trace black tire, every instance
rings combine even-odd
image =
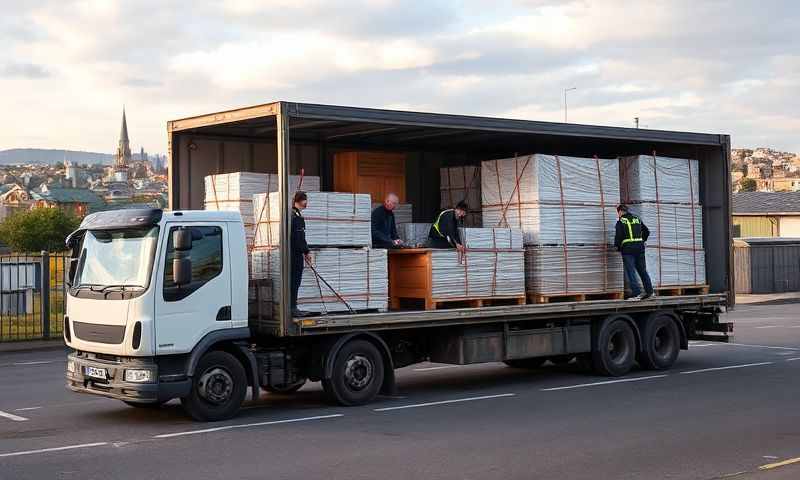
[[[248,385],[245,370],[241,363],[231,354],[221,351],[212,351],[204,355],[198,363],[192,383],[192,390],[188,396],[181,398],[181,403],[188,414],[197,421],[218,421],[231,418],[237,413],[245,397]]]
[[[503,361],[506,365],[512,368],[527,369],[535,369],[539,368],[544,364],[547,359],[546,357],[532,357],[534,358],[514,359]]]
[[[605,323],[598,334],[592,350],[592,361],[595,371],[601,375],[612,376],[621,376],[627,374],[634,364],[636,357],[636,341],[634,331],[631,326],[626,320],[618,318]]]
[[[125,404],[131,407],[142,409],[150,409],[155,410],[160,408],[165,402],[155,402],[145,403],[128,401],[122,400]]]
[[[307,380],[308,379],[302,379],[292,384],[276,386],[263,386],[264,390],[274,394],[289,394],[294,393],[304,386]]]
[[[576,357],[573,355],[561,355],[557,356],[549,357],[548,359],[552,364],[561,366],[562,365],[566,365],[570,363]]]
[[[361,339],[356,339],[348,342],[340,348],[335,357],[328,361],[333,361],[333,369],[331,378],[322,380],[322,385],[327,397],[332,401],[340,405],[347,406],[363,405],[372,401],[380,391],[384,378],[384,362],[380,351],[371,342]]]
[[[652,318],[648,318],[645,322],[642,335],[642,341],[643,345],[639,357],[639,362],[643,368],[655,370],[663,370],[671,368],[677,359],[680,351],[680,332],[672,317],[666,314],[656,314]]]

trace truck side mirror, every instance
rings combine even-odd
[[[173,231],[173,247],[175,251],[188,251],[192,249],[193,236],[191,228],[181,228]]]
[[[176,286],[184,286],[190,284],[192,280],[192,265],[191,258],[183,252],[179,251],[176,251],[176,255],[173,261],[173,281]]]

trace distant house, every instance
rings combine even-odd
[[[15,183],[0,185],[0,220],[2,220],[19,210],[26,210],[30,208],[32,204],[30,192],[25,188]]]
[[[732,210],[734,237],[795,237],[800,238],[800,192],[739,192],[733,194],[733,206]]]
[[[40,191],[32,193],[35,207],[46,208],[59,208],[81,217],[104,206],[103,200],[93,192],[87,189],[67,188],[62,188],[50,187],[43,185]]]

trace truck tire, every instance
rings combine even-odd
[[[532,357],[534,358],[512,359],[503,361],[506,365],[512,368],[525,369],[533,369],[540,368],[544,364],[548,357]]]
[[[596,372],[602,375],[611,376],[621,376],[627,374],[633,366],[636,356],[636,341],[634,331],[628,322],[623,319],[615,319],[605,323],[598,334],[592,350],[592,363]]]
[[[352,406],[361,405],[371,402],[378,394],[382,385],[384,377],[384,362],[381,353],[371,342],[361,339],[354,339],[344,344],[330,361],[334,361],[331,378],[322,380],[322,385],[327,397],[334,402],[344,406]]]
[[[654,315],[645,322],[642,337],[642,350],[639,356],[639,362],[643,368],[655,370],[663,370],[671,368],[679,355],[680,345],[680,332],[672,317],[664,313]]]
[[[203,355],[198,364],[193,378],[191,394],[181,398],[181,403],[188,414],[197,421],[218,421],[231,418],[237,413],[243,402],[246,394],[248,385],[244,367],[233,355],[222,351],[213,351]]]
[[[278,394],[289,394],[293,393],[297,391],[305,385],[307,379],[303,379],[291,384],[276,386],[271,386],[269,385],[262,387],[267,391],[271,393]]]

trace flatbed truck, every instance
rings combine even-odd
[[[624,376],[637,363],[647,369],[668,370],[692,338],[726,342],[732,338],[732,325],[720,321],[719,314],[735,302],[732,289],[729,173],[730,141],[727,135],[670,132],[278,102],[168,122],[170,161],[170,210],[124,210],[91,214],[67,240],[72,252],[64,336],[69,348],[65,384],[70,390],[119,399],[134,407],[155,407],[178,397],[189,415],[200,421],[219,421],[236,415],[249,390],[254,400],[264,391],[291,393],[308,381],[321,381],[326,396],[340,405],[363,405],[382,392],[395,392],[395,369],[425,361],[458,364],[504,362],[514,368],[536,368],[549,359],[557,363],[575,360],[603,375]],[[277,170],[282,211],[289,213],[288,174],[304,171],[320,175],[324,186],[331,184],[333,153],[356,147],[411,152],[406,165],[408,194],[415,206],[415,217],[426,218],[438,205],[438,185],[431,179],[440,166],[466,164],[519,151],[584,156],[616,156],[658,150],[660,154],[699,159],[708,293],[663,297],[637,302],[611,300],[375,313],[355,313],[293,318],[288,309],[289,274],[282,274],[278,314],[267,319],[250,303],[245,226],[238,212],[201,211],[203,177],[213,173]],[[281,272],[288,272],[288,215],[280,223]]]

